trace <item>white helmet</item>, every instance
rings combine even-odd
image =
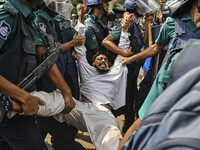
[[[66,18],[66,19],[70,19],[71,17],[71,0],[44,0],[45,5],[52,11],[53,11],[60,14]]]

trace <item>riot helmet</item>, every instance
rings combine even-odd
[[[86,5],[89,6],[93,6],[102,4],[103,0],[86,0]],[[111,1],[113,0],[107,0],[107,2]]]
[[[174,17],[178,15],[182,15],[184,12],[191,9],[193,3],[197,1],[198,0],[167,0],[167,1],[163,7],[162,9],[163,15],[165,18],[168,17]]]
[[[114,7],[113,10],[115,12],[126,12],[126,8],[122,6],[117,6],[119,7]]]
[[[50,15],[54,15],[50,17],[52,17],[54,16],[54,17],[58,14],[62,15],[64,18],[70,20],[71,16],[71,0],[44,0],[45,6],[49,9],[46,11],[50,11],[48,12],[52,14]]]
[[[89,10],[89,14],[90,14],[93,8],[93,7],[97,7],[100,11],[106,13],[107,12],[104,8],[102,2],[103,4],[103,0],[86,0],[86,5],[92,8]],[[108,2],[113,1],[111,0],[105,0]]]
[[[157,10],[160,6],[153,0],[125,0],[125,1],[123,6],[129,10],[135,11],[136,12],[141,15],[144,15],[152,11],[153,11]]]

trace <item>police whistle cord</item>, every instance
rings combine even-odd
[[[36,83],[37,80],[49,70],[56,61],[58,59],[60,50],[60,44],[55,44],[54,41],[50,35],[46,35],[47,41],[49,46],[45,52],[45,56],[46,56],[42,62],[31,72],[24,78],[22,80],[17,86],[24,90],[28,90],[32,85]],[[7,111],[11,111],[13,110],[13,106],[12,103],[11,98],[3,93],[0,93],[0,122],[2,122],[2,120]]]

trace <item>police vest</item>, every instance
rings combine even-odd
[[[107,54],[109,59],[113,64],[114,62],[114,61],[117,55],[116,54],[112,52],[107,50],[106,48],[101,45],[101,44],[105,37],[109,34],[107,22],[106,24],[101,21],[103,20],[98,19],[95,17],[91,15],[91,18],[99,25],[98,27],[94,24],[90,22],[85,22],[86,27],[88,27],[92,29],[95,34],[98,44],[99,47],[101,51],[105,51]],[[89,51],[87,51],[87,55],[91,55],[91,56],[94,54]]]
[[[42,76],[42,77],[37,83],[37,90],[43,91],[50,92],[56,89],[56,87],[46,76]],[[46,33],[51,34],[53,36],[54,40],[55,43],[59,43],[58,37],[57,34],[54,29],[50,24],[42,15],[38,13],[39,17],[45,22],[46,28]],[[58,60],[57,59],[56,64],[59,70],[62,75],[63,76],[64,76],[65,68],[65,52],[64,54],[60,48],[60,52]]]
[[[72,29],[70,25],[70,21],[65,19],[58,16],[57,15],[54,19],[54,21],[56,29],[55,29],[57,33],[59,41],[61,42],[59,43],[65,43],[70,41],[73,40],[73,36]],[[69,64],[74,63],[74,61],[72,57],[72,52],[73,48],[71,48],[65,52],[66,56],[66,58],[65,58],[67,63]]]
[[[19,83],[20,81],[34,69],[35,69],[37,65],[36,56],[36,47],[34,43],[34,38],[32,29],[26,24],[20,13],[16,14],[12,12],[9,12],[14,15],[18,15],[19,19],[16,36],[14,38],[12,43],[9,48],[4,53],[0,55],[0,74],[4,77],[11,82],[15,84]],[[34,90],[35,89],[35,85],[32,86],[32,87],[28,89],[29,92]],[[12,11],[11,9],[7,9],[7,11]]]
[[[130,32],[131,36],[129,37],[131,44],[130,42],[130,46],[132,46],[132,50],[131,50],[133,54],[134,55],[138,53],[140,53],[140,51],[143,45],[143,43],[141,31],[139,27],[136,23],[133,23],[133,25]],[[138,75],[140,66],[143,64],[143,60],[139,60],[139,61],[132,62],[131,64],[127,65],[128,69],[130,70],[130,69],[134,70],[135,69],[136,71],[135,67],[137,66],[136,76]]]
[[[170,49],[170,53],[171,52],[175,50],[182,50],[185,45],[189,39],[200,39],[200,34],[197,34],[191,31],[184,21],[180,21],[182,20],[179,18],[175,18],[175,37],[173,41],[172,46]]]

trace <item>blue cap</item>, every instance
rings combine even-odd
[[[128,9],[132,9],[131,10],[135,9],[134,4],[137,0],[125,0],[124,5],[123,6]]]
[[[101,4],[103,0],[86,0],[86,5],[89,6],[96,5],[100,5]],[[107,0],[107,2],[111,1],[113,0]]]

